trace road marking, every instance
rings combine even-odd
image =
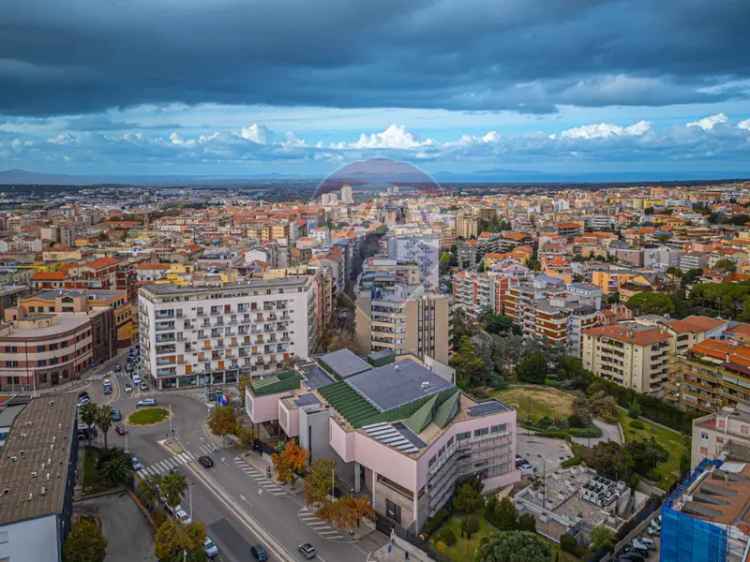
[[[240,493],[240,498],[244,501],[249,503],[249,502],[245,496],[241,494]]]
[[[248,513],[239,509],[223,489],[209,476],[200,472],[192,465],[187,465],[188,470],[190,470],[197,479],[202,482],[227,509],[235,514],[242,523],[252,532],[265,540],[270,550],[276,554],[280,559],[290,562],[294,562],[295,558],[286,549],[274,536],[261,526],[259,522]]]

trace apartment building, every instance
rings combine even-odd
[[[395,234],[389,237],[387,241],[389,257],[403,262],[412,261],[419,267],[421,280],[426,290],[437,290],[439,282],[439,260],[440,238],[430,232],[424,232],[417,228],[405,229],[403,234]]]
[[[738,402],[736,407],[724,407],[713,413],[694,419],[692,423],[691,456],[691,469],[693,470],[705,459],[714,460],[719,458],[723,455],[730,455],[734,452],[745,450],[750,455],[750,403]]]
[[[361,291],[356,301],[355,321],[356,325],[355,334],[358,349],[370,351],[390,351],[397,354],[410,353],[420,357],[428,356],[446,364],[450,357],[450,300],[448,296],[434,293],[426,293],[422,287],[409,287],[398,285],[389,290],[373,289],[369,291]]]
[[[461,392],[437,365],[430,368],[413,356],[402,356],[389,363],[376,367],[346,349],[320,356],[317,361],[292,372],[285,372],[253,382],[246,390],[246,411],[253,423],[277,423],[289,438],[298,438],[301,445],[310,451],[312,460],[323,457],[335,460],[337,478],[347,483],[355,492],[369,496],[374,509],[386,524],[418,532],[427,520],[449,501],[456,483],[464,478],[479,477],[488,491],[511,485],[521,479],[514,463],[516,447],[516,411],[497,401],[476,402]]]
[[[276,371],[296,359],[306,360],[317,344],[318,332],[318,304],[314,275],[262,279],[253,279],[243,283],[224,285],[219,287],[152,285],[141,288],[139,292],[139,334],[145,372],[161,388],[235,382],[241,373],[255,376]]]
[[[107,339],[113,333],[108,329],[107,320],[112,318],[109,309],[85,312],[45,313],[26,314],[22,309],[9,309],[6,313],[6,321],[0,325],[0,390],[12,392],[27,392],[64,383],[78,378],[81,372],[93,364],[111,357],[112,351],[111,341]]]
[[[469,215],[462,211],[456,213],[455,224],[455,236],[458,238],[469,239],[478,237],[478,232],[479,222],[477,218]]]
[[[596,375],[638,392],[658,395],[662,394],[667,379],[670,341],[671,336],[661,329],[631,322],[591,328],[583,331],[582,350],[583,366]]]
[[[670,364],[670,392],[667,397],[675,401],[681,406],[707,412],[714,412],[725,406],[736,407],[739,402],[750,402],[750,346],[739,344],[732,341],[713,339],[706,339],[694,345],[686,355],[677,355]]]

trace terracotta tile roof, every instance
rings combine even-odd
[[[92,261],[85,264],[85,267],[88,267],[92,269],[103,269],[115,265],[119,264],[119,260],[109,257],[103,257]]]
[[[738,347],[728,342],[715,339],[707,339],[693,346],[692,353],[699,355],[709,356],[726,362],[728,356],[736,351]]]
[[[698,333],[708,331],[716,328],[726,323],[726,321],[704,316],[690,316],[680,320],[673,320],[667,324],[677,333]]]
[[[66,273],[63,271],[53,271],[49,272],[45,271],[41,271],[33,274],[32,279],[34,281],[62,281],[66,279]]]
[[[170,265],[162,263],[140,263],[136,265],[136,269],[141,270],[166,270],[170,269]]]
[[[511,240],[520,241],[524,240],[530,236],[526,232],[513,231],[504,231],[501,233],[501,237],[507,239]]]
[[[741,323],[732,327],[727,330],[728,333],[735,334],[748,337],[750,334],[750,324],[745,323]]]
[[[608,337],[622,342],[640,346],[646,346],[661,342],[669,341],[672,336],[656,328],[636,329],[623,325],[610,325],[591,328],[584,331],[584,334],[597,337]]]

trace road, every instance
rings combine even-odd
[[[365,561],[369,551],[381,546],[387,539],[377,532],[375,538],[355,543],[340,534],[325,530],[319,534],[300,517],[303,504],[301,495],[288,493],[269,482],[260,471],[249,468],[238,450],[224,448],[205,429],[208,407],[200,398],[201,392],[164,392],[135,390],[127,394],[123,386],[131,380],[124,371],[112,377],[113,393],[104,396],[101,381],[105,375],[101,373],[89,383],[88,390],[94,402],[107,404],[122,411],[124,420],[134,410],[137,400],[147,397],[157,398],[159,405],[171,409],[172,419],[150,427],[130,427],[127,435],[123,437],[112,431],[109,437],[109,444],[124,448],[141,459],[148,474],[163,473],[176,468],[186,475],[190,485],[190,492],[183,505],[190,512],[190,499],[194,518],[205,523],[209,534],[222,551],[222,559],[231,562],[245,562],[250,559],[250,544],[263,543],[269,551],[271,560],[285,561],[302,560],[296,549],[298,543],[309,542],[317,546],[321,562],[348,562]],[[159,443],[170,437],[173,429],[174,440],[184,448],[184,452],[172,453]],[[205,469],[195,461],[196,457],[209,453],[216,463],[212,469]]]

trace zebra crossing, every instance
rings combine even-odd
[[[162,475],[177,468],[182,465],[195,461],[197,459],[191,452],[187,451],[182,453],[173,455],[174,456],[156,462],[145,467],[136,474],[142,479],[151,476]]]
[[[234,460],[236,466],[256,482],[261,488],[275,496],[282,496],[287,494],[287,491],[281,486],[273,482],[274,481],[266,476],[263,472],[248,464],[245,460],[240,457],[235,457]]]
[[[315,515],[315,511],[305,506],[298,511],[298,517],[304,524],[310,528],[317,534],[326,540],[342,542],[352,542],[351,538],[346,536],[326,522]]]

